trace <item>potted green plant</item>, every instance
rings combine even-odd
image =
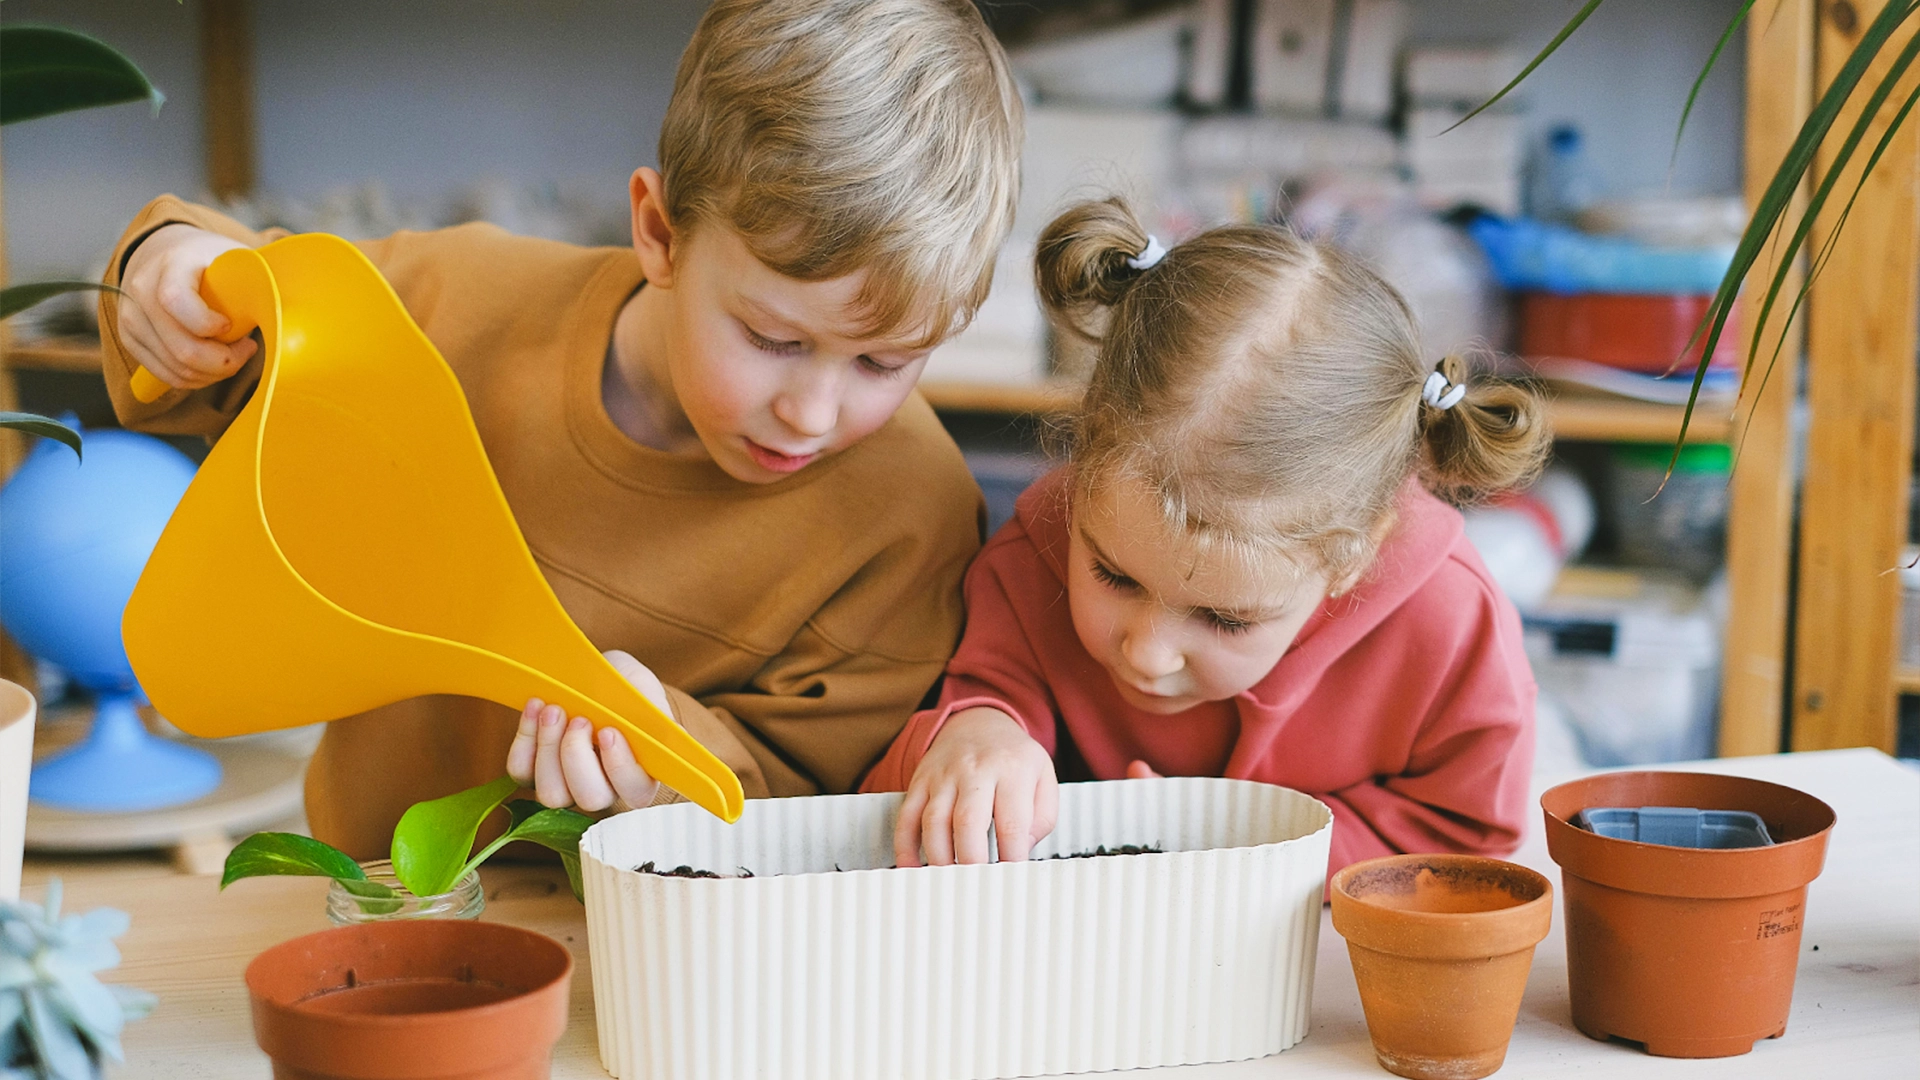
[[[220,888],[247,877],[284,875],[329,877],[334,881],[328,900],[328,917],[338,925],[379,920],[433,918],[477,918],[485,903],[477,878],[477,867],[508,843],[525,840],[558,852],[576,898],[583,897],[578,852],[580,837],[595,819],[569,808],[548,808],[530,800],[509,800],[519,784],[504,776],[489,783],[409,807],[394,829],[390,859],[361,864],[332,846],[304,835],[282,832],[259,832],[238,843],[226,860]],[[508,816],[507,829],[477,852],[472,849],[481,824],[503,805]]]

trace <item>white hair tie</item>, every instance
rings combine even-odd
[[[1146,271],[1158,264],[1167,253],[1167,249],[1150,233],[1145,246],[1138,255],[1128,258],[1127,265],[1137,271]]]
[[[1452,384],[1442,372],[1435,370],[1428,377],[1422,389],[1422,398],[1429,405],[1442,411],[1450,409],[1463,399],[1467,388],[1465,384]]]

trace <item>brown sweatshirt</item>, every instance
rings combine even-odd
[[[764,487],[735,481],[712,462],[669,455],[634,443],[615,426],[601,402],[602,377],[616,314],[643,282],[637,260],[628,249],[590,249],[512,235],[488,225],[474,224],[360,244],[459,378],[493,467],[535,558],[567,611],[599,649],[624,649],[652,668],[669,688],[678,721],[738,773],[749,798],[851,791],[905,723],[952,654],[962,626],[961,579],[981,540],[982,502],[957,449],[918,394],[869,439]],[[500,777],[518,719],[516,711],[472,698],[413,699],[329,724],[306,780],[307,811],[313,834],[358,858],[381,857],[406,806]],[[118,341],[117,296],[103,293],[102,330],[107,384],[123,424],[151,432],[219,435],[243,407],[259,375],[259,358],[224,383],[141,405],[128,390],[134,364]],[[115,284],[130,247],[163,224],[185,222],[256,246],[272,239],[213,211],[165,195],[145,208],[124,234],[107,279]]]

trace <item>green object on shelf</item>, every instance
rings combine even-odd
[[[1672,444],[1636,443],[1623,443],[1614,445],[1613,456],[1616,465],[1625,468],[1644,468],[1665,471],[1671,461],[1675,473],[1727,473],[1731,471],[1733,458],[1731,446],[1723,443],[1690,444],[1680,449],[1676,459]]]

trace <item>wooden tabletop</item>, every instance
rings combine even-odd
[[[1824,873],[1811,887],[1792,1014],[1785,1039],[1762,1042],[1747,1057],[1702,1061],[1653,1058],[1628,1045],[1593,1042],[1571,1027],[1560,910],[1551,935],[1539,948],[1503,1077],[1688,1077],[1911,1077],[1920,1049],[1920,774],[1871,749],[1700,762],[1688,768],[1750,776],[1792,785],[1828,801],[1839,814]],[[267,1060],[254,1046],[241,972],[251,956],[288,937],[326,928],[323,880],[286,878],[246,880],[221,894],[214,879],[177,876],[158,859],[94,858],[32,859],[26,869],[29,899],[54,872],[64,878],[70,911],[110,904],[132,914],[132,929],[121,941],[125,962],[109,978],[154,991],[161,1005],[126,1032],[127,1065],[109,1070],[108,1077],[147,1080],[258,1080],[269,1075]],[[1343,942],[1322,917],[1311,1034],[1284,1054],[1254,1061],[1154,1071],[1181,1080],[1386,1076],[1373,1059]],[[584,915],[556,871],[507,866],[482,872],[488,898],[485,918],[536,929],[568,944],[576,955],[571,1021],[554,1060],[554,1078],[602,1078],[595,1041]],[[1516,858],[1559,880],[1537,830]]]

